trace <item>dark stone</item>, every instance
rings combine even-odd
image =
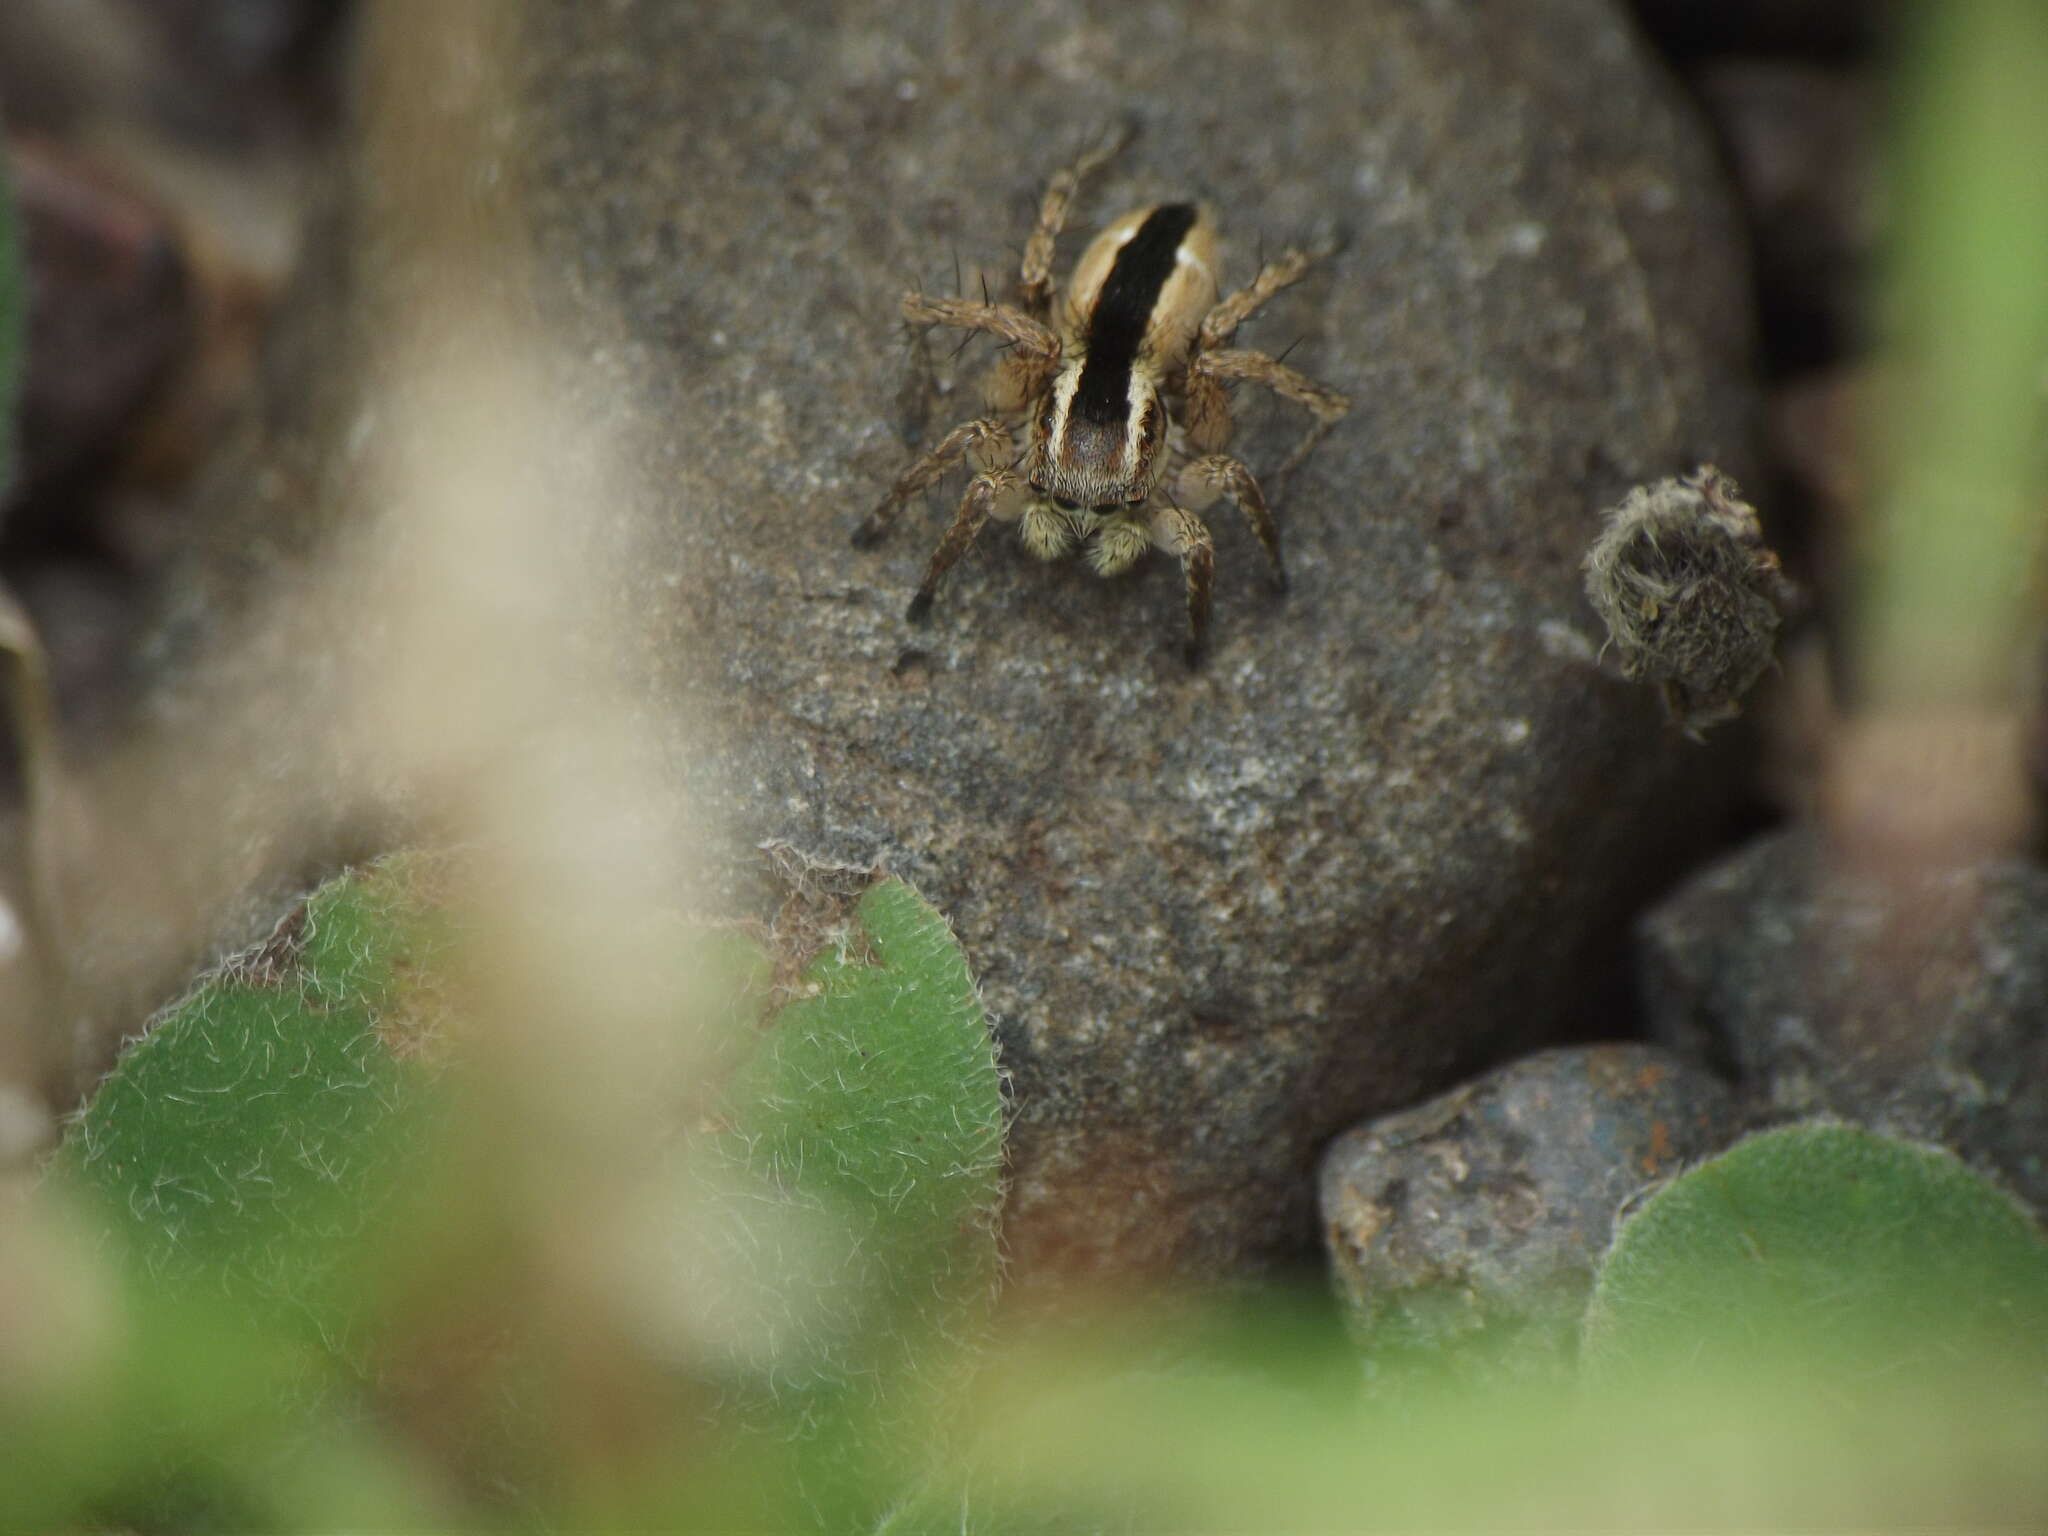
[[[1829,859],[1825,844],[1810,830],[1794,830],[1759,841],[1701,874],[1654,912],[1644,925],[1644,983],[1657,1037],[1693,1057],[1718,1063],[1736,1077],[1748,1114],[1763,1121],[1835,1115],[1890,1133],[1939,1143],[1999,1176],[2038,1210],[2048,1208],[2048,870],[2018,858],[1915,870],[1853,871]]]
[[[336,108],[334,45],[355,0],[128,0],[160,65],[155,83],[156,108],[170,124],[193,138],[226,146],[266,132],[301,131],[329,126]]]
[[[1867,274],[1879,231],[1873,143],[1875,116],[1868,79],[1860,74],[1783,62],[1735,59],[1704,68],[1697,85],[1728,152],[1734,178],[1754,231],[1764,332],[1774,367],[1786,373],[1828,365],[1856,349],[1868,295]]]
[[[1893,0],[1632,0],[1645,28],[1661,47],[1681,56],[1775,53],[1815,59],[1838,60],[1864,54],[1885,38],[1892,22]]]
[[[510,108],[465,156],[461,195],[513,186],[561,338],[584,372],[560,383],[565,417],[613,424],[632,458],[632,485],[603,511],[639,541],[614,600],[678,789],[718,829],[712,867],[744,870],[769,838],[825,863],[881,864],[910,878],[954,921],[1006,1042],[1017,1107],[1008,1243],[1021,1272],[1162,1269],[1212,1275],[1313,1239],[1313,1158],[1330,1133],[1544,1039],[1576,1014],[1634,903],[1717,824],[1740,776],[1663,728],[1657,701],[1604,671],[1576,569],[1603,507],[1633,483],[1710,458],[1741,475],[1749,461],[1749,324],[1740,237],[1704,139],[1611,4],[1561,0],[1480,10],[1409,0],[1161,13],[1055,4],[1032,14],[925,2],[834,14],[782,0],[739,8],[640,3],[483,8],[514,34]],[[1242,335],[1354,396],[1357,406],[1275,500],[1295,582],[1284,604],[1266,594],[1251,534],[1218,515],[1218,600],[1207,667],[1183,667],[1180,573],[1160,556],[1118,582],[1029,560],[999,527],[948,578],[924,628],[902,618],[959,481],[866,553],[848,536],[902,465],[900,295],[911,280],[1009,282],[1039,189],[1113,104],[1140,124],[1138,139],[1085,190],[1061,269],[1089,230],[1137,203],[1197,193],[1220,207],[1228,282],[1250,279],[1258,250],[1344,228],[1350,241]],[[254,461],[227,468],[160,648],[179,687],[234,670],[315,715],[343,635],[224,654],[216,639],[250,592],[316,567],[389,420],[359,395],[363,347],[395,322],[362,296],[434,292],[418,203],[385,181],[359,188],[287,328]],[[1236,443],[1256,471],[1276,464],[1303,423],[1260,407]],[[970,351],[931,432],[950,427],[982,362]],[[494,63],[455,58],[447,79],[497,79]],[[735,879],[734,903],[773,899]]]
[[[1607,1045],[1545,1051],[1415,1108],[1375,1120],[1341,1135],[1323,1156],[1320,1206],[1337,1285],[1373,1373],[1394,1378],[1410,1354],[1439,1370],[1446,1360],[1480,1369],[1545,1371],[1569,1364],[1586,1298],[1618,1213],[1639,1193],[1725,1146],[1737,1133],[1730,1092],[1718,1079],[1653,1046]]]
[[[104,132],[109,119],[129,119],[193,144],[246,153],[271,135],[325,126],[334,108],[335,45],[356,0],[98,0],[87,9],[67,0],[11,0],[0,12],[0,94],[10,125],[68,136]]]
[[[76,155],[46,143],[16,139],[7,146],[21,223],[24,262],[30,294],[29,345],[16,439],[19,461],[9,506],[29,504],[53,486],[106,470],[120,446],[120,438],[190,341],[194,319],[190,278],[173,222],[159,204]]]

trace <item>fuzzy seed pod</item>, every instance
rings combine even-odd
[[[1583,561],[1587,597],[1602,619],[1624,676],[1659,686],[1672,720],[1696,740],[1706,727],[1737,716],[1740,699],[1774,660],[1774,641],[1791,593],[1775,553],[1765,545],[1755,509],[1742,501],[1735,483],[1713,466],[1701,466],[1695,473],[1636,488],[1606,515],[1605,527]]]

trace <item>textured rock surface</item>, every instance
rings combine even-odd
[[[1541,1052],[1439,1098],[1348,1131],[1327,1149],[1320,1175],[1322,1217],[1340,1294],[1372,1358],[1390,1369],[1405,1345],[1438,1362],[1468,1346],[1490,1366],[1538,1370],[1568,1362],[1597,1264],[1607,1247],[1616,1215],[1637,1193],[1724,1147],[1737,1133],[1731,1094],[1717,1078],[1653,1046],[1609,1045]]]
[[[1747,312],[1740,251],[1708,151],[1614,7],[1594,0],[1452,8],[1410,0],[1151,11],[901,5],[833,14],[787,2],[711,8],[642,3],[529,7],[517,29],[515,101],[476,184],[520,189],[551,316],[587,369],[563,388],[626,435],[638,481],[605,515],[635,524],[644,552],[616,598],[672,734],[670,778],[719,829],[736,868],[770,836],[824,860],[881,863],[913,880],[954,922],[985,990],[1016,1090],[1010,1248],[1027,1269],[1168,1266],[1212,1273],[1312,1234],[1312,1156],[1329,1133],[1545,1036],[1579,992],[1644,885],[1715,821],[1726,762],[1665,734],[1655,700],[1602,673],[1576,570],[1600,508],[1633,482],[1708,459],[1745,469]],[[1062,264],[1088,229],[1138,201],[1194,191],[1223,210],[1226,279],[1247,280],[1259,249],[1337,225],[1350,242],[1245,332],[1357,399],[1279,503],[1294,591],[1269,599],[1249,533],[1219,518],[1218,603],[1207,670],[1183,670],[1178,572],[1158,558],[1119,582],[1032,562],[996,529],[948,581],[927,630],[901,620],[950,496],[866,554],[847,535],[906,457],[898,297],[908,281],[1007,280],[1044,178],[1112,111],[1136,118],[1140,137],[1084,194]],[[184,645],[249,582],[319,546],[332,494],[382,428],[352,397],[347,360],[369,326],[350,283],[426,260],[372,188],[330,277],[310,283],[260,462],[217,507],[214,550],[182,593]],[[1284,454],[1298,423],[1254,408],[1237,445],[1257,469]],[[975,350],[930,428],[965,414]]]
[[[1669,1045],[1734,1073],[1748,1109],[1758,1118],[1787,1119],[1830,1113],[1903,1136],[1935,1141],[1999,1176],[2041,1211],[2048,1203],[2048,871],[2019,859],[1877,877],[1832,867],[1814,834],[1795,830],[1762,840],[1698,876],[1645,922],[1645,984],[1655,1030]]]

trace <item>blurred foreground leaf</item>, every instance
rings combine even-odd
[[[1003,1349],[984,1378],[972,1469],[899,1512],[889,1531],[1567,1530],[2042,1527],[2048,1502],[2048,1249],[2024,1211],[1949,1155],[1842,1126],[1821,1124],[1760,1135],[1673,1181],[1624,1223],[1603,1272],[1576,1382],[1495,1376],[1479,1382],[1449,1350],[1398,1394],[1369,1390],[1354,1360],[1349,1394],[1333,1393],[1326,1370],[1334,1341],[1273,1293],[1170,1313],[1157,1302],[1107,1306],[1088,1326],[1068,1321]],[[1263,1340],[1263,1349],[1212,1347],[1231,1338]]]
[[[1009,1351],[984,1387],[972,1470],[904,1512],[888,1531],[1218,1532],[1319,1530],[1557,1531],[2040,1528],[2048,1517],[2048,1387],[1980,1352],[1915,1371],[1871,1370],[1851,1381],[1832,1368],[1840,1357],[1787,1333],[1772,1358],[1720,1358],[1710,1344],[1667,1376],[1602,1375],[1578,1385],[1497,1382],[1480,1389],[1446,1376],[1439,1391],[1333,1400],[1294,1381],[1314,1363],[1297,1356],[1295,1373],[1279,1368],[1306,1335],[1272,1323],[1270,1297],[1239,1302],[1251,1323],[1270,1328],[1271,1357],[1257,1370],[1188,1348],[1187,1320],[1138,1303],[1082,1328],[1060,1328]]]

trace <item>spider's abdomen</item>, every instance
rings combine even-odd
[[[1139,357],[1166,369],[1182,361],[1203,318],[1216,302],[1214,218],[1205,206],[1171,202],[1136,210],[1107,227],[1083,252],[1067,288],[1065,314],[1068,342],[1098,365],[1099,382],[1091,380],[1090,398],[1121,399],[1120,378]]]
[[[1190,203],[1168,203],[1137,210],[1108,227],[1083,253],[1069,286],[1063,314],[1065,360],[1049,394],[1046,411],[1033,432],[1028,473],[1032,483],[1059,502],[1098,508],[1145,499],[1164,471],[1165,407],[1159,393],[1168,373],[1184,363],[1203,318],[1215,302],[1213,221],[1207,210]]]

